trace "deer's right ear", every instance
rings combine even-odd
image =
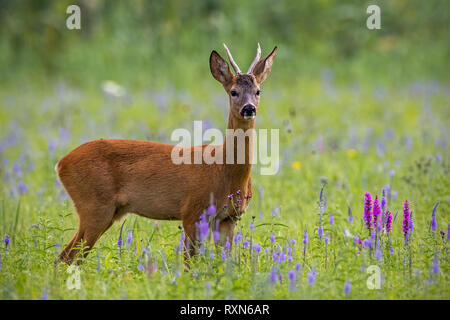
[[[218,81],[224,86],[226,86],[230,84],[233,78],[233,75],[231,71],[227,62],[214,50],[211,52],[210,59],[210,69],[212,74],[214,78]]]

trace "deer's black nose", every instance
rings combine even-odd
[[[251,104],[248,104],[244,106],[241,111],[241,115],[242,115],[244,119],[251,119],[255,117],[256,115],[256,110],[255,106]]]

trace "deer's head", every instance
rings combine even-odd
[[[260,60],[261,52],[260,46],[258,42],[257,52],[256,56],[246,73],[242,73],[233,58],[226,45],[224,44],[228,57],[232,66],[235,71],[235,74],[232,73],[227,62],[214,50],[210,56],[210,67],[213,77],[221,83],[229,96],[230,102],[230,115],[240,121],[248,121],[255,118],[257,114],[261,91],[260,86],[262,82],[266,79],[270,72],[277,49],[276,46],[269,55]]]

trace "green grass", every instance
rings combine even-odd
[[[280,128],[281,169],[276,176],[260,176],[257,165],[253,170],[254,195],[250,207],[236,227],[249,241],[260,243],[270,253],[260,253],[234,245],[229,259],[223,261],[210,242],[206,253],[193,261],[189,272],[183,272],[183,261],[176,251],[180,236],[179,222],[157,222],[132,215],[127,216],[123,230],[124,243],[129,231],[133,234],[132,246],[124,245],[120,251],[117,245],[121,224],[117,223],[101,238],[81,268],[81,289],[69,290],[66,283],[69,276],[66,264],[53,265],[55,257],[71,238],[77,226],[77,219],[70,201],[62,196],[53,167],[61,157],[84,141],[100,138],[124,138],[166,141],[175,128],[184,127],[192,130],[193,120],[207,120],[224,131],[228,104],[225,94],[212,78],[190,85],[186,82],[182,90],[167,87],[132,91],[123,100],[106,97],[101,91],[70,86],[63,82],[0,91],[0,138],[4,147],[0,152],[0,158],[9,160],[1,165],[0,224],[1,247],[0,299],[39,299],[45,294],[50,299],[394,299],[450,299],[448,241],[440,236],[439,231],[447,232],[450,204],[449,153],[442,141],[448,138],[449,98],[448,84],[416,82],[387,87],[375,87],[355,84],[347,85],[300,80],[284,86],[268,78],[263,89],[261,107],[256,128]],[[364,192],[381,197],[381,189],[389,184],[394,195],[388,202],[388,209],[397,214],[390,239],[395,253],[390,254],[387,234],[381,237],[382,261],[377,260],[370,249],[358,250],[354,238],[357,233],[362,240],[369,235],[362,222]],[[402,203],[410,199],[414,218],[414,229],[409,248],[405,247],[402,232]],[[331,242],[327,245],[317,236],[319,195],[324,179],[327,204],[322,220]],[[379,265],[383,279],[380,290],[368,290],[366,282],[370,275],[366,272],[369,265]],[[273,262],[271,251],[291,245],[293,261]],[[440,200],[436,213],[438,231],[429,232],[432,207]],[[295,290],[290,290],[287,273],[301,263],[300,271],[296,271]],[[282,283],[270,284],[269,275],[274,266],[284,277]],[[21,180],[28,186],[24,194],[14,195],[12,190]],[[302,239],[306,227],[310,235],[304,257]],[[150,264],[158,266],[155,272],[140,270],[139,264]],[[306,279],[313,268],[316,272],[315,284],[311,286]],[[432,273],[432,263],[436,256],[440,266],[439,274]],[[347,297],[344,293],[344,283],[349,279],[352,291]],[[58,132],[59,128],[65,128],[71,136],[63,140]],[[18,163],[23,173],[21,178],[13,169],[13,162]],[[348,205],[356,221],[350,224],[347,220]],[[3,241],[6,234],[12,239],[7,249]],[[51,139],[56,143],[55,152],[48,151]],[[331,212],[335,218],[334,226],[328,222]],[[248,228],[255,215],[254,232]],[[270,241],[271,232],[277,237],[274,245]],[[276,217],[271,214],[278,205],[280,210]],[[143,254],[143,249],[148,246],[150,255]],[[265,190],[262,197],[258,191],[261,186]],[[347,228],[352,237],[343,236]],[[216,253],[212,260],[209,255],[210,250]],[[411,147],[404,142],[408,137]]]

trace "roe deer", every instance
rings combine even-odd
[[[196,223],[204,211],[210,204],[212,194],[215,207],[223,209],[214,216],[214,223],[220,234],[219,244],[224,244],[227,238],[232,239],[236,219],[247,207],[252,194],[251,179],[251,155],[253,140],[248,135],[245,139],[245,163],[199,164],[174,164],[170,156],[175,146],[166,144],[146,141],[100,139],[83,144],[62,158],[57,164],[55,169],[62,184],[73,202],[79,218],[79,227],[73,238],[59,256],[60,260],[71,264],[80,250],[79,246],[83,241],[87,249],[83,254],[84,258],[100,237],[113,223],[127,213],[133,213],[149,218],[163,220],[181,220],[185,233],[185,257],[194,255],[197,242]],[[277,47],[267,56],[260,60],[261,52],[259,43],[256,56],[246,74],[242,73],[224,44],[230,62],[236,73],[231,72],[227,62],[214,50],[210,56],[210,69],[213,77],[221,83],[229,96],[230,107],[227,128],[247,130],[254,128],[260,97],[260,85],[270,73]],[[225,138],[223,145],[214,145],[212,153],[219,152],[226,158],[227,144],[236,137],[230,139]],[[239,190],[244,197],[238,204],[232,202],[227,196]],[[194,151],[195,146],[182,148],[183,153]],[[234,155],[237,156],[237,145],[234,143]],[[203,150],[207,145],[197,146]]]

